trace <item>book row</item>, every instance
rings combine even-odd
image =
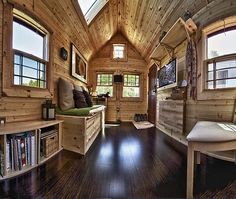
[[[25,132],[27,133],[24,133],[12,135],[7,136],[6,153],[6,170],[7,172],[14,171],[18,171],[28,166],[33,166],[37,163],[36,156],[36,137],[34,133],[30,132]]]

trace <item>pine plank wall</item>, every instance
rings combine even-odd
[[[122,92],[120,84],[113,86],[114,91],[114,98],[108,98],[107,120],[112,121],[120,120],[125,121],[132,121],[135,113],[147,113],[147,76],[148,70],[146,61],[142,57],[137,51],[127,40],[120,32],[113,36],[110,41],[101,49],[89,63],[90,68],[89,72],[90,76],[90,82],[93,86],[94,90],[96,83],[96,74],[99,72],[112,73],[117,72],[126,73],[124,72],[132,73],[136,73],[141,75],[140,87],[141,99],[137,101],[127,100],[122,99]],[[127,61],[115,61],[111,59],[112,47],[112,43],[125,43],[127,47]]]
[[[201,1],[197,4],[179,0],[166,12],[169,7],[164,0],[165,4],[161,9],[163,19],[159,23],[157,19],[151,18],[157,15],[149,13],[142,19],[143,15],[139,17],[141,11],[145,14],[144,9],[140,9],[133,18],[130,11],[129,13],[125,7],[116,0],[112,0],[108,7],[104,8],[103,12],[100,16],[96,18],[96,22],[87,27],[85,23],[78,19],[78,14],[73,5],[74,0],[70,1],[66,1],[62,0],[54,1],[43,0],[39,1],[27,0],[8,0],[8,2],[17,3],[27,10],[33,12],[36,16],[47,24],[53,30],[53,56],[54,60],[53,64],[54,76],[54,101],[57,102],[57,89],[56,82],[60,76],[78,84],[82,83],[70,76],[70,59],[63,61],[59,56],[59,48],[64,47],[70,52],[70,44],[72,41],[87,60],[93,57],[90,63],[90,83],[94,84],[94,71],[97,71],[98,65],[102,64],[103,69],[117,63],[112,63],[108,60],[111,54],[108,53],[109,43],[106,43],[118,29],[134,44],[141,54],[141,56],[131,44],[127,54],[130,56],[130,61],[122,67],[122,70],[138,71],[144,73],[144,82],[146,81],[148,71],[145,66],[150,61],[149,56],[157,43],[162,30],[167,30],[183,14],[187,5],[194,13],[193,19],[200,31],[202,27],[215,21],[231,15],[236,15],[236,4],[235,0],[219,0]],[[188,98],[186,112],[186,132],[189,132],[197,120],[232,121],[234,103],[234,99],[209,100],[193,101]],[[45,101],[42,99],[20,98],[6,97],[2,96],[0,99],[0,116],[5,116],[8,122],[29,120],[41,118],[41,104]],[[143,94],[144,97],[142,102],[120,102],[119,106],[121,120],[130,120],[137,111],[138,106],[140,112],[146,112],[147,107],[146,90],[147,84],[144,83]],[[3,54],[2,50],[3,8],[3,1],[0,1],[0,88],[2,91],[2,58]],[[175,52],[177,57],[181,60],[180,75],[184,68],[186,42],[177,47]],[[116,104],[112,101],[108,107],[111,121],[116,119]],[[165,91],[157,99],[163,99],[170,94],[169,91]],[[129,8],[135,9],[131,1],[125,1]],[[124,37],[117,35],[114,37],[124,41]],[[166,57],[161,64],[165,64],[170,59]],[[155,26],[151,25],[151,20],[156,21]],[[119,15],[116,6],[124,15]],[[147,23],[150,27],[150,31],[146,27]],[[92,54],[98,50],[97,55]],[[153,12],[158,8],[153,7]],[[150,0],[150,4],[154,2],[154,0]],[[135,34],[132,34],[132,30],[135,30]],[[206,2],[210,2],[206,7]],[[138,28],[143,31],[138,32]],[[139,3],[136,7],[140,7]],[[176,7],[179,9],[171,9]],[[158,26],[162,25],[162,29]],[[114,69],[121,69],[114,67]],[[172,15],[171,10],[174,12]],[[147,32],[149,36],[145,34]],[[128,44],[129,42],[125,39]]]
[[[48,27],[52,28],[53,34],[53,56],[54,60],[53,64],[54,78],[54,101],[57,102],[57,81],[60,76],[68,80],[77,84],[81,84],[81,82],[75,79],[70,76],[70,59],[63,61],[59,56],[59,49],[64,46],[70,52],[70,42],[73,42],[80,50],[83,49],[83,55],[88,59],[91,54],[92,48],[90,44],[89,40],[86,35],[79,34],[85,39],[82,42],[77,36],[83,27],[79,26],[76,29],[74,24],[70,20],[68,16],[61,16],[58,10],[51,10],[41,1],[34,1],[37,3],[33,5],[32,1],[20,1],[22,6],[27,10],[34,11],[35,15],[47,23]],[[46,99],[27,98],[4,97],[4,96],[0,98],[0,116],[6,117],[7,122],[41,119],[41,105]],[[1,43],[0,52],[0,72],[2,72],[2,31],[3,4],[0,0],[0,45]],[[0,89],[2,86],[2,81],[0,81]],[[74,17],[76,17],[76,13],[74,13]],[[67,13],[68,15],[71,13]],[[0,95],[2,95],[1,91]]]
[[[236,96],[236,91],[235,89],[231,91],[235,93],[235,98],[230,99],[226,97],[221,97],[221,99],[206,99],[194,101],[189,97],[189,89],[187,93],[186,109],[185,122],[186,126],[186,130],[185,134],[189,133],[197,121],[205,120],[212,121],[223,121],[232,122],[233,120],[234,109]],[[201,48],[198,47],[201,41],[201,30],[212,23],[230,16],[236,16],[236,1],[224,1],[216,0],[208,5],[208,6],[203,8],[197,13],[192,17],[194,22],[197,24],[198,28],[197,34],[196,34],[198,50],[198,57],[201,52]],[[187,41],[185,41],[175,48],[174,54],[179,61],[178,76],[179,80],[182,78],[186,79],[185,68],[185,60]],[[157,115],[158,113],[159,100],[165,100],[165,98],[170,96],[171,92],[170,89],[166,91],[162,91],[158,94],[157,99]],[[200,71],[203,60],[198,59],[198,77],[201,76],[201,71]],[[161,62],[161,66],[165,65],[170,59],[167,55]],[[222,91],[221,96],[225,95],[225,91]],[[158,123],[158,116],[156,121]],[[198,82],[200,81],[199,77]]]

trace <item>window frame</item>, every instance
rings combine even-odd
[[[113,72],[97,72],[96,75],[96,88],[95,88],[97,91],[97,86],[105,86],[112,87],[113,92],[111,98],[114,98],[115,97],[114,84],[113,78],[114,74]],[[98,85],[98,75],[104,75],[102,74],[108,75],[112,75],[112,84],[110,85]]]
[[[81,11],[82,16],[83,14],[84,20],[85,20],[87,25],[89,26],[94,19],[98,16],[102,9],[104,9],[104,7],[108,4],[109,0],[95,0],[88,10],[87,9],[86,13],[83,13],[81,6],[78,0],[76,0],[76,2],[78,5]]]
[[[52,51],[53,41],[52,37],[53,33],[51,29],[47,25],[40,21],[39,17],[38,17],[30,12],[23,9],[20,5],[16,4],[6,4],[3,11],[3,18],[5,26],[3,28],[3,50],[4,54],[3,59],[3,80],[2,86],[3,96],[10,97],[16,97],[39,98],[53,98],[53,73],[52,66],[53,60]],[[34,24],[36,28],[45,28],[42,30],[47,30],[48,35],[47,36],[48,41],[47,42],[48,48],[46,52],[47,54],[46,58],[47,60],[46,71],[47,69],[46,76],[46,88],[42,88],[26,86],[22,85],[14,85],[14,60],[13,37],[13,23],[15,15],[19,15],[19,19],[20,18],[27,23]],[[28,55],[26,56],[36,58],[33,55],[26,53]],[[24,12],[20,11],[24,10]],[[21,51],[19,52],[25,53]]]
[[[204,83],[205,87],[204,90],[209,91],[220,90],[218,91],[225,90],[232,90],[236,89],[236,84],[235,87],[220,88],[216,88],[215,82],[217,81],[217,80],[214,74],[217,70],[214,69],[214,64],[224,61],[236,60],[236,53],[232,54],[229,54],[205,60],[204,61],[204,68],[205,80],[204,78],[205,85]],[[208,78],[208,64],[212,64],[211,63],[213,64],[213,86],[214,88],[212,89],[208,88],[207,84]],[[226,78],[223,80],[232,79],[236,79],[236,78]],[[232,67],[235,69],[236,67]],[[225,69],[227,69],[226,67]]]
[[[124,71],[123,76],[126,75],[138,75],[139,77],[139,97],[124,97],[123,94],[123,90],[125,86],[124,85],[124,80],[122,84],[121,95],[121,101],[142,101],[143,99],[143,83],[144,75],[143,73],[131,72],[125,72]]]
[[[224,55],[208,59],[208,51],[207,40],[209,36],[220,33],[226,29],[230,29],[232,27],[236,26],[236,16],[231,16],[219,21],[214,22],[209,25],[208,25],[202,29],[201,38],[197,46],[199,64],[198,63],[198,68],[197,95],[197,99],[200,100],[205,100],[226,99],[236,99],[236,97],[235,90],[236,92],[236,87],[226,88],[207,89],[207,67],[209,62],[216,61],[223,61],[232,60],[236,55],[236,53]]]
[[[127,43],[123,42],[119,42],[117,43],[112,43],[111,46],[111,59],[114,61],[121,62],[119,61],[123,62],[122,61],[124,62],[127,61]],[[113,57],[114,53],[114,45],[124,45],[124,57],[122,58],[115,58]]]

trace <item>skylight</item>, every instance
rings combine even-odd
[[[109,0],[78,0],[78,2],[82,11],[84,16],[87,23],[88,24],[92,23],[91,22],[94,18],[106,4]]]

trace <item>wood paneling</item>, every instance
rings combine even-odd
[[[10,1],[13,3],[17,2],[18,7],[22,8],[25,12],[33,14],[31,16],[37,19],[48,27],[53,33],[53,70],[54,76],[53,80],[54,86],[54,102],[57,102],[57,81],[59,77],[65,78],[66,79],[77,84],[81,84],[81,82],[75,79],[70,76],[70,42],[73,42],[75,44],[86,59],[89,59],[93,51],[93,48],[89,39],[83,32],[83,28],[77,18],[77,14],[74,9],[70,8],[72,7],[71,3],[67,2],[67,6],[64,5],[65,1],[44,1],[23,0],[19,1]],[[3,116],[7,118],[7,122],[17,121],[34,120],[41,118],[41,104],[45,101],[41,99],[6,97],[2,97],[0,100],[0,116]],[[68,51],[69,57],[67,61],[62,60],[59,55],[59,51],[61,47],[65,47]],[[0,45],[2,42],[2,1],[0,1]],[[1,68],[2,60],[2,45],[1,44],[0,50],[0,70]],[[2,84],[2,81],[0,81],[0,89]],[[70,12],[67,10],[71,9]],[[1,69],[0,73],[3,71]]]
[[[236,9],[236,2],[233,0],[205,0],[195,1],[191,0],[187,1],[181,0],[172,1],[158,0],[111,0],[102,10],[89,26],[85,22],[76,8],[72,1],[57,0],[59,1],[47,0],[38,1],[32,0],[7,0],[11,3],[16,3],[27,13],[33,13],[33,17],[41,22],[48,27],[53,33],[53,64],[54,76],[53,80],[54,84],[54,101],[57,102],[57,88],[56,83],[58,78],[61,77],[78,84],[82,84],[70,76],[70,59],[63,61],[59,56],[59,48],[64,47],[70,52],[70,42],[74,43],[84,57],[88,60],[94,56],[90,64],[90,82],[94,84],[95,71],[116,71],[116,70],[141,72],[144,74],[143,79],[144,84],[143,89],[143,101],[139,102],[130,102],[109,100],[108,114],[114,121],[120,115],[122,120],[128,120],[132,119],[134,113],[137,112],[136,107],[140,107],[139,112],[146,112],[147,108],[146,89],[147,91],[147,65],[143,58],[147,59],[159,41],[159,37],[163,31],[167,31],[179,17],[183,15],[187,8],[192,14],[194,22],[198,25],[200,33],[201,28],[218,19],[234,14]],[[230,110],[233,108],[233,100],[209,100],[194,102],[187,100],[187,112],[186,123],[187,131],[190,130],[197,120],[203,119],[232,121],[232,114]],[[0,101],[0,115],[6,116],[8,121],[15,121],[35,119],[41,118],[41,109],[40,107],[44,100],[23,98],[9,98],[3,97]],[[109,44],[112,37],[117,31],[122,33],[127,38],[129,45],[127,62],[114,62],[110,60],[110,49]],[[175,53],[179,59],[182,59],[181,70],[179,67],[179,76],[185,78],[184,67],[186,41],[177,48]],[[3,1],[0,1],[0,89],[2,90],[1,72],[2,74],[2,25]],[[170,95],[169,91],[164,91],[158,94],[158,99],[161,100]],[[161,61],[161,65],[165,64],[170,58],[166,57]],[[119,41],[119,37],[114,37],[113,40]],[[117,107],[121,109],[117,113]],[[203,109],[207,107],[209,111]]]
[[[185,124],[184,126],[185,118],[185,104],[184,100],[165,100],[159,102],[159,118],[158,125],[161,125],[166,129],[172,133],[177,133],[181,134],[185,133],[185,128],[184,130]]]
[[[186,134],[188,134],[196,123],[198,121],[204,120],[213,121],[223,121],[232,122],[233,120],[234,109],[235,99],[230,100],[225,98],[220,100],[218,99],[214,100],[210,99],[207,99],[195,101],[189,98],[189,91],[188,89],[188,98],[186,102],[186,114],[185,118],[186,130]],[[178,66],[178,81],[182,80],[187,78],[185,70],[186,70],[185,61],[186,45],[186,41],[185,41],[175,49],[175,55],[179,61]],[[157,93],[157,124],[160,119],[161,115],[159,113],[160,109],[159,102],[166,99],[166,97],[170,97],[171,93],[171,89],[165,90]],[[210,18],[207,18],[207,12],[202,14],[208,19],[203,22],[201,22],[203,27],[214,19]],[[170,58],[171,57],[167,56],[161,61],[161,66],[167,63]],[[198,60],[198,68],[201,68],[200,64],[203,60]],[[222,90],[221,95],[224,95],[224,92]],[[220,6],[218,3],[218,8]]]
[[[2,48],[2,40],[3,36],[2,34],[3,32],[2,33],[3,26],[3,22],[2,24],[3,20],[3,4],[1,0],[0,3],[0,98],[2,95],[2,53],[3,55]]]
[[[121,92],[121,85],[114,85],[114,96],[117,96],[117,98],[108,98],[108,104],[107,115],[106,117],[108,121],[115,121],[120,118],[123,121],[129,121],[133,119],[135,113],[146,113],[147,111],[147,64],[141,56],[129,42],[124,38],[122,34],[117,34],[101,49],[89,63],[89,84],[92,84],[95,91],[96,87],[96,72],[109,72],[113,73],[117,71],[122,72],[133,72],[142,74],[141,77],[141,98],[139,101],[127,100],[121,98],[122,93]],[[122,61],[118,62],[111,59],[112,47],[112,43],[127,43],[127,53],[128,58],[127,61]]]

